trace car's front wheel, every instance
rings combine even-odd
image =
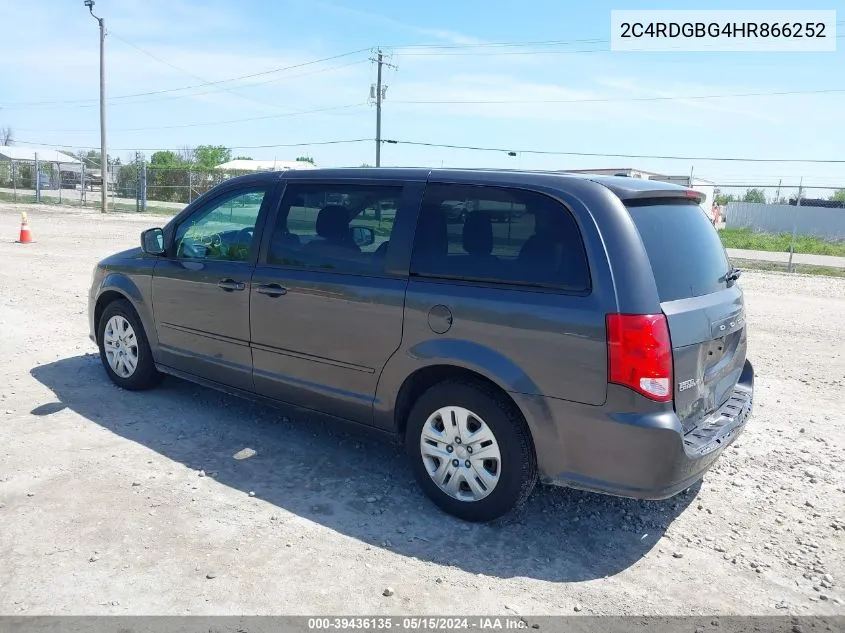
[[[445,512],[469,521],[486,522],[501,518],[524,503],[537,483],[536,460],[529,431],[522,417],[507,397],[484,384],[470,381],[449,381],[434,385],[421,396],[412,408],[406,429],[405,446],[416,480],[428,497]]]
[[[142,325],[131,304],[122,299],[108,303],[99,320],[97,337],[101,360],[110,379],[120,387],[131,390],[141,390],[151,388],[159,382],[160,375],[155,366],[149,344]]]

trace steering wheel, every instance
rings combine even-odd
[[[206,236],[201,236],[196,240],[201,244],[206,245],[210,247],[219,247],[222,243],[222,236],[218,233],[214,233]]]

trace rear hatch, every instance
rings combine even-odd
[[[703,427],[723,424],[743,410],[747,394],[736,388],[746,362],[747,340],[743,294],[733,277],[733,268],[716,230],[695,200],[673,199],[646,199],[625,201],[644,244],[652,267],[663,312],[667,318],[673,354],[674,406],[687,435],[700,433]]]

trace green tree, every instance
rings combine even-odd
[[[313,157],[305,156],[300,156],[295,159],[298,162],[307,162],[313,164],[311,165],[315,165],[315,161]]]
[[[85,165],[87,169],[101,169],[101,152],[97,150],[88,150],[87,152],[81,151],[77,152],[76,155]],[[108,154],[108,162],[109,166],[121,165],[120,158],[115,158]]]
[[[839,189],[834,192],[830,198],[830,200],[835,201],[845,201],[845,189]]]
[[[236,156],[231,160],[253,160],[253,158],[249,156],[245,156],[239,155],[240,156]]]
[[[735,196],[731,194],[725,194],[717,193],[715,196],[715,203],[720,206],[724,206],[731,202],[736,200]]]
[[[138,172],[138,165],[134,164],[129,164],[125,165],[120,165],[117,170],[115,178],[116,182],[117,194],[121,197],[134,198],[137,192]]]
[[[223,146],[201,145],[195,148],[193,152],[194,161],[199,167],[209,169],[232,160],[231,159],[232,150]]]
[[[765,197],[763,189],[753,188],[747,190],[743,199],[743,201],[747,202],[760,203],[765,203]]]
[[[180,202],[187,202],[189,195],[190,178],[188,174],[189,164],[185,162],[183,157],[172,151],[159,151],[152,154],[147,172],[147,200],[154,200]]]
[[[158,151],[151,155],[150,164],[156,166],[173,166],[182,164],[183,162],[179,156],[175,152],[169,151]]]

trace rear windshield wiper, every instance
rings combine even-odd
[[[732,268],[725,276],[725,281],[733,281],[737,280],[740,276],[743,270],[736,268]]]

